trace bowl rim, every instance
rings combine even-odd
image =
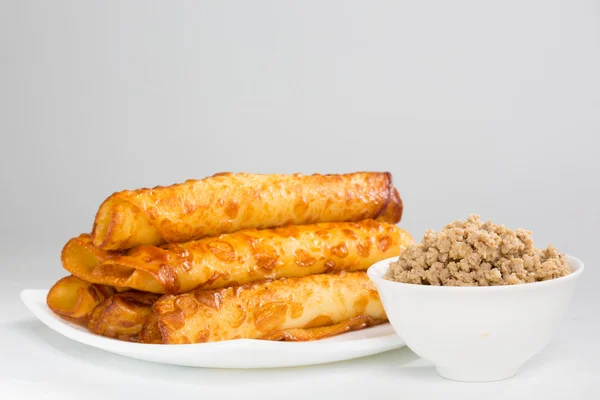
[[[439,286],[415,284],[387,280],[383,277],[390,262],[398,259],[398,256],[379,261],[368,268],[367,273],[370,279],[378,286],[385,285],[392,290],[403,289],[430,291],[465,292],[482,292],[501,291],[528,290],[538,288],[545,286],[558,285],[569,281],[578,279],[584,270],[584,266],[583,262],[575,257],[565,254],[572,272],[569,275],[544,281],[519,284],[496,286]]]

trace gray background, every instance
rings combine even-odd
[[[391,170],[406,206],[401,224],[419,240],[425,228],[438,228],[473,211],[509,227],[532,229],[537,246],[553,245],[583,260],[588,266],[572,306],[570,319],[590,340],[599,333],[593,317],[599,298],[596,293],[600,190],[598,150],[600,129],[600,2],[592,0],[458,1],[383,2],[333,1],[116,2],[0,0],[0,230],[1,276],[7,307],[18,307],[17,292],[24,287],[46,287],[65,274],[59,263],[60,248],[71,237],[90,230],[99,203],[114,191],[173,183],[222,171],[276,173],[339,173],[360,170]],[[598,352],[598,344],[590,344],[580,355]]]

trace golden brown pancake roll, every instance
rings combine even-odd
[[[161,295],[156,294],[133,291],[114,295],[108,298],[95,307],[91,314],[88,324],[88,328],[91,332],[105,336],[122,340],[131,341],[138,341],[138,337],[143,325],[148,319],[151,313],[151,307]]]
[[[113,295],[94,308],[88,323],[88,329],[93,333],[122,340],[135,342],[139,341],[139,335],[144,324],[149,320],[152,313],[152,306],[162,295],[133,291],[126,293]],[[326,326],[303,328],[293,328],[276,331],[261,338],[265,340],[302,341],[316,340],[363,328],[383,322],[385,321],[366,315],[352,318],[336,324]]]
[[[73,274],[91,282],[115,286],[122,286],[147,292],[172,294],[183,293],[197,288],[213,289],[262,280],[284,277],[297,277],[328,272],[365,270],[374,263],[383,259],[399,255],[400,250],[413,242],[412,237],[405,231],[393,225],[369,220],[356,223],[327,223],[258,230],[251,229],[180,244],[171,244],[160,246],[141,246],[122,252],[98,250],[92,243],[90,236],[85,234],[71,240],[65,246],[62,253],[63,267]]]
[[[84,322],[88,319],[93,309],[101,302],[116,292],[114,288],[107,286],[90,283],[74,276],[67,276],[56,282],[47,295],[47,304],[50,309],[61,316]]]
[[[248,228],[262,229],[291,224],[308,224],[320,222],[353,222],[370,219],[391,223],[399,223],[402,212],[402,203],[397,189],[393,186],[391,174],[386,172],[360,172],[341,175],[268,175],[237,173],[222,173],[200,180],[189,180],[184,183],[168,186],[117,192],[106,199],[100,207],[95,219],[92,235],[93,245],[104,250],[128,249],[140,245],[158,245],[164,243],[180,243]]]
[[[244,338],[251,339],[286,340],[312,340],[385,321],[387,319],[376,289],[364,272],[343,273],[337,274],[327,274],[313,275],[300,278],[285,278],[211,291],[198,290],[180,295],[164,295],[153,305],[151,314],[140,335],[140,342],[147,343],[176,344],[209,342]]]

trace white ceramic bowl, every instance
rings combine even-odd
[[[401,283],[385,280],[384,276],[393,258],[381,261],[369,268],[368,275],[377,287],[387,315],[395,331],[416,354],[434,364],[439,374],[448,379],[463,381],[491,381],[505,379],[515,375],[522,364],[539,352],[547,345],[568,308],[576,283],[584,268],[583,262],[568,255],[572,273],[564,277],[536,283],[489,287],[441,287]]]

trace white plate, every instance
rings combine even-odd
[[[46,304],[47,290],[26,289],[21,292],[21,299],[40,321],[55,331],[71,339],[90,346],[137,359],[168,364],[198,367],[227,368],[261,368],[311,365],[352,359],[384,352],[402,347],[404,343],[388,323],[316,341],[306,342],[280,342],[244,339],[196,344],[162,345],[131,343],[108,338],[93,334],[85,328],[64,320],[51,311]]]

